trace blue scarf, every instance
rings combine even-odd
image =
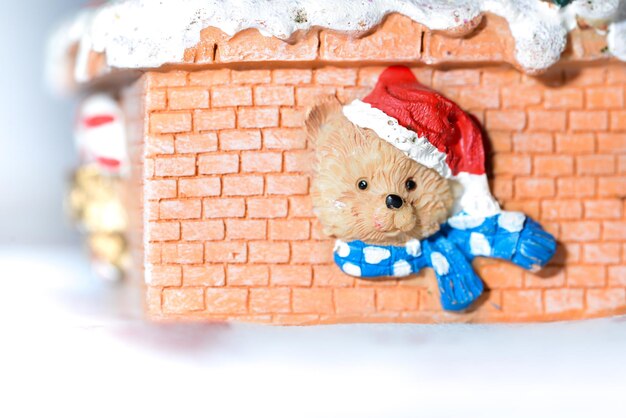
[[[361,241],[342,242],[338,240],[334,252],[334,261],[347,274],[360,278],[403,277],[418,273],[423,267],[430,267],[434,269],[437,279],[442,307],[447,310],[457,311],[465,309],[483,293],[484,285],[471,266],[471,261],[477,256],[487,256],[507,260],[529,270],[535,270],[545,265],[554,254],[556,247],[556,240],[531,219],[518,212],[503,212],[497,215],[486,218],[479,218],[462,215],[452,218],[435,234],[423,240],[410,240],[403,246],[385,246],[368,244]]]

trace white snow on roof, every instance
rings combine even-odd
[[[484,12],[490,12],[507,19],[516,42],[516,58],[521,67],[529,71],[543,70],[557,61],[565,47],[567,31],[575,27],[577,15],[593,21],[610,21],[619,15],[618,8],[623,7],[626,0],[577,0],[563,9],[544,1],[534,0],[358,0],[351,1],[319,0],[115,0],[84,11],[57,31],[50,44],[51,66],[63,68],[63,58],[72,44],[79,43],[78,61],[75,67],[75,79],[79,82],[87,80],[86,64],[89,51],[105,53],[108,66],[114,68],[155,68],[167,63],[182,63],[184,51],[200,42],[200,31],[207,27],[217,27],[230,36],[249,28],[256,28],[264,35],[287,40],[297,31],[319,27],[358,34],[363,33],[379,24],[387,14],[398,12],[433,30],[453,29],[464,25]],[[608,47],[620,58],[624,59],[624,34],[623,23],[609,28],[609,36],[613,38]]]

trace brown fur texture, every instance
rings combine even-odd
[[[320,220],[325,234],[345,241],[360,240],[370,244],[389,245],[401,245],[414,238],[422,239],[438,231],[441,224],[449,217],[453,202],[453,195],[449,182],[435,171],[416,162],[382,139],[373,130],[360,128],[350,122],[342,113],[342,105],[335,98],[328,99],[313,107],[307,116],[306,125],[309,138],[315,146],[316,160],[312,189],[313,210]],[[386,207],[386,197],[392,193],[403,198],[403,205],[398,209]],[[410,192],[405,186],[408,179],[414,180],[417,187]],[[367,189],[361,190],[357,185],[361,179],[368,183]]]

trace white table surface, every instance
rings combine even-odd
[[[112,416],[117,417],[322,417],[575,417],[626,416],[626,319],[618,318],[566,323],[518,325],[348,325],[305,327],[279,327],[244,325],[190,324],[156,325],[142,321],[138,296],[122,286],[112,286],[93,279],[80,249],[4,248],[0,250],[0,326],[4,336],[0,342],[0,417]]]

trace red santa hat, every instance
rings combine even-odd
[[[480,129],[468,114],[455,103],[436,92],[420,84],[409,68],[401,66],[392,66],[383,71],[373,91],[362,100],[356,100],[343,107],[343,114],[358,127],[371,129],[382,139],[396,147],[410,158],[421,164],[433,169],[443,176],[455,182],[456,205],[455,213],[480,217],[489,216],[500,212],[500,208],[490,192],[485,172],[483,137]]]

